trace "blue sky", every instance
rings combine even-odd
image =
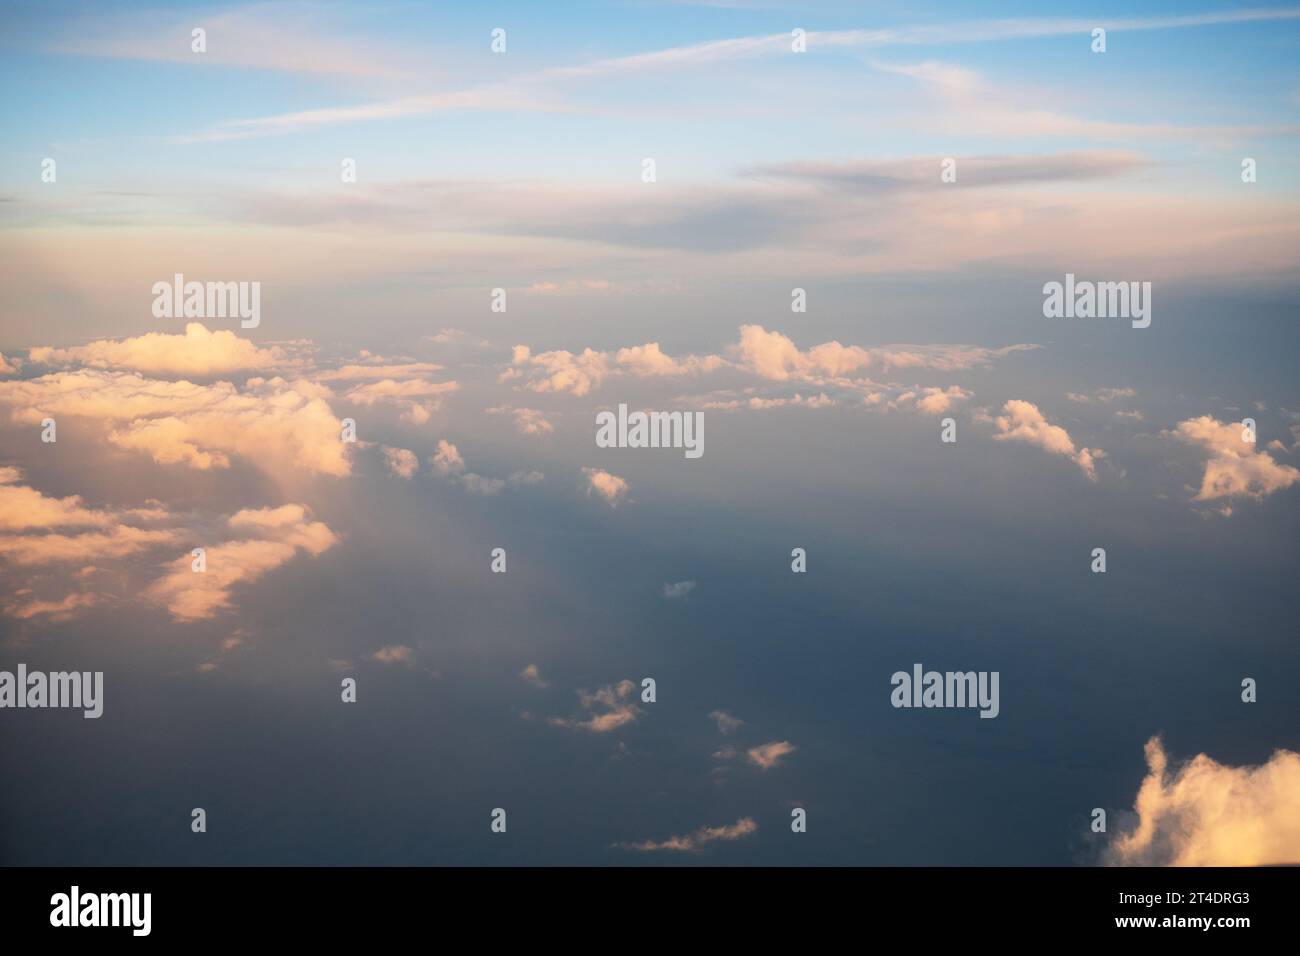
[[[1300,8],[1228,4],[966,5],[962,4],[582,4],[6,4],[0,38],[0,665],[105,671],[105,717],[31,710],[0,712],[0,816],[0,863],[885,864],[1293,863],[1300,861],[1295,546],[1300,526],[1300,398],[1295,377]],[[891,707],[890,676],[915,664],[1001,673],[1001,714]],[[594,415],[620,405],[704,415],[706,452],[596,447]],[[1065,278],[1151,285],[1151,320],[1046,318],[1043,286]],[[157,313],[155,282],[258,282],[261,320]],[[509,810],[509,834],[489,833],[489,810]],[[196,805],[213,821],[201,838],[188,829]],[[1108,28],[1106,53],[1090,50],[1092,25]],[[190,571],[191,547],[207,548],[208,571]],[[809,811],[808,833],[790,832],[794,807]],[[488,569],[495,547],[508,551],[508,573]],[[358,703],[340,701],[342,679],[358,681]],[[790,51],[793,28],[808,30],[807,53]],[[1107,573],[1089,570],[1093,548],[1107,549]],[[807,549],[808,573],[791,572],[794,547]]]

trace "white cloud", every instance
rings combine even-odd
[[[94,341],[86,345],[68,348],[37,347],[30,350],[29,359],[32,363],[61,366],[76,365],[100,369],[130,370],[148,374],[204,376],[225,374],[241,370],[262,370],[303,364],[278,347],[262,348],[228,330],[209,331],[202,323],[187,323],[183,335],[152,332],[133,338]]]
[[[1048,451],[1068,458],[1076,464],[1090,480],[1096,481],[1095,460],[1104,456],[1100,449],[1076,448],[1073,441],[1063,427],[1050,424],[1034,404],[1021,400],[1010,400],[1003,405],[1003,414],[993,420],[999,432],[994,435],[994,439],[1023,441]]]
[[[587,492],[590,496],[593,492],[601,497],[612,507],[616,507],[619,502],[624,499],[629,489],[629,485],[625,480],[602,469],[584,467],[582,470],[587,480]]]
[[[1194,499],[1208,501],[1220,498],[1242,497],[1260,499],[1300,481],[1300,470],[1288,465],[1280,464],[1266,451],[1258,449],[1257,444],[1243,441],[1243,425],[1220,422],[1209,415],[1182,421],[1169,435],[1182,442],[1200,448],[1208,453],[1201,487]]]
[[[403,448],[384,446],[383,451],[385,458],[385,463],[389,473],[405,479],[410,479],[417,473],[419,465],[418,458],[412,451]]]
[[[664,597],[671,600],[682,599],[686,597],[695,588],[697,583],[694,581],[680,581],[682,582],[668,583],[664,584],[663,589],[663,593]]]

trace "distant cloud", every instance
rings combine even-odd
[[[519,678],[540,688],[548,688],[550,683],[543,679],[537,664],[529,664],[519,672]]]
[[[537,435],[553,433],[554,427],[547,417],[545,413],[535,409],[524,407],[513,408],[505,406],[498,406],[485,410],[490,414],[508,414],[513,416],[515,427],[520,434]]]
[[[625,679],[616,684],[606,685],[593,692],[577,691],[581,707],[592,714],[588,717],[571,719],[551,717],[547,722],[554,726],[584,730],[595,733],[606,733],[633,722],[638,718],[640,711],[631,700],[637,687],[631,680]]]
[[[44,417],[81,417],[104,422],[105,441],[119,448],[143,452],[160,464],[179,464],[199,470],[228,468],[233,455],[244,458],[253,466],[272,474],[301,471],[340,477],[352,471],[346,444],[340,440],[341,424],[328,405],[321,386],[308,382],[258,378],[249,379],[242,390],[226,380],[207,385],[146,378],[135,372],[82,369],[28,379],[0,381],[0,405],[10,406],[12,420],[38,425]]]
[[[1261,766],[1230,767],[1200,753],[1182,766],[1172,769],[1160,738],[1152,737],[1144,749],[1149,772],[1139,790],[1134,808],[1139,821],[1132,831],[1116,835],[1108,850],[1110,863],[1143,866],[1259,866],[1300,864],[1300,754],[1279,749]]]
[[[737,718],[722,710],[716,710],[707,715],[716,722],[718,731],[725,735],[729,735],[739,729],[745,723],[742,719]]]
[[[245,509],[228,519],[228,530],[243,537],[217,543],[205,548],[206,571],[193,571],[191,555],[187,553],[169,563],[167,573],[144,590],[141,595],[149,602],[166,607],[176,621],[194,621],[210,618],[231,606],[231,592],[236,585],[250,583],[288,562],[301,551],[312,556],[318,556],[335,545],[339,539],[326,524],[310,520],[305,506],[291,503],[277,508]]]
[[[683,599],[695,588],[697,583],[694,581],[680,581],[682,582],[668,583],[663,586],[663,594],[665,598],[672,600]]]
[[[383,451],[385,458],[385,463],[389,473],[405,479],[410,479],[418,472],[419,462],[417,457],[412,451],[403,448],[384,446]]]
[[[1258,449],[1257,444],[1244,441],[1242,424],[1221,422],[1209,415],[1181,421],[1173,431],[1165,433],[1184,443],[1197,447],[1208,453],[1201,487],[1194,498],[1199,501],[1238,497],[1260,499],[1300,481],[1300,470],[1288,465],[1280,464],[1266,451]]]
[[[746,753],[748,761],[763,770],[773,769],[783,757],[793,752],[797,749],[788,741],[774,741],[748,749]]]
[[[589,495],[595,493],[606,501],[612,508],[625,498],[630,488],[627,481],[602,469],[588,467],[584,467],[582,471],[587,480],[587,491]]]
[[[280,347],[262,348],[228,330],[209,331],[202,323],[187,323],[183,334],[152,332],[137,337],[118,340],[105,339],[70,348],[39,347],[29,350],[29,361],[39,364],[60,366],[75,365],[101,369],[122,369],[152,374],[198,376],[219,375],[241,370],[257,370],[288,367],[303,364]]]
[[[1010,400],[1003,405],[1003,414],[993,420],[998,431],[994,439],[1023,441],[1048,451],[1068,458],[1076,464],[1090,480],[1096,481],[1095,459],[1105,456],[1100,449],[1076,448],[1073,441],[1064,428],[1049,423],[1038,408],[1032,403],[1021,400]]]
[[[386,645],[370,655],[372,661],[384,664],[397,664],[407,666],[414,664],[415,658],[415,649],[405,645]]]
[[[726,842],[734,841],[753,834],[757,831],[757,824],[752,818],[744,817],[733,824],[715,827],[704,827],[683,836],[672,836],[665,840],[658,842],[650,840],[639,842],[614,844],[615,848],[644,852],[668,851],[681,852],[694,852],[711,843],[722,841]]]

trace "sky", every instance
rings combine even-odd
[[[1165,4],[651,2],[615,3],[9,3],[0,11],[0,642],[0,863],[11,865],[1249,865],[1300,862],[1300,659],[1294,637],[1300,497],[1297,281],[1300,239],[1300,6]],[[5,705],[4,673],[103,672],[102,712]],[[597,416],[623,407],[703,422],[698,458],[677,447],[604,447]],[[967,706],[898,706],[897,679],[914,669],[998,676],[996,717]],[[1081,316],[1074,290],[1123,283],[1121,314]],[[229,282],[248,308],[209,306],[209,288]],[[1070,289],[1068,314],[1051,310],[1051,284]]]

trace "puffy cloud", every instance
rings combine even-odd
[[[491,478],[467,471],[465,460],[455,445],[445,440],[439,440],[436,453],[430,458],[430,462],[438,473],[461,484],[468,493],[484,496],[494,495],[506,488],[535,483],[544,479],[544,474],[536,471],[517,471],[511,474],[508,479]]]
[[[0,467],[0,530],[8,531],[67,526],[107,527],[116,523],[113,515],[107,512],[84,507],[80,495],[61,498],[48,497],[35,489],[18,483],[22,478],[22,473],[17,467]]]
[[[1100,449],[1076,448],[1065,428],[1050,424],[1034,404],[1021,400],[1010,400],[1003,405],[1003,413],[994,420],[999,433],[993,436],[998,440],[1012,440],[1023,441],[1068,458],[1076,464],[1090,480],[1096,481],[1095,460],[1104,456]]]
[[[542,678],[539,668],[536,664],[529,664],[519,672],[519,678],[540,688],[545,688],[549,686],[548,682]]]
[[[625,679],[616,684],[606,685],[593,692],[582,690],[577,691],[582,708],[592,713],[590,717],[570,719],[552,717],[548,721],[550,725],[584,730],[595,733],[606,733],[635,721],[641,712],[630,700],[637,687],[631,680]]]
[[[765,379],[783,381],[792,378],[815,381],[825,378],[841,378],[871,367],[886,371],[896,368],[925,368],[946,371],[957,371],[983,366],[1014,352],[1036,348],[1031,345],[1016,345],[995,349],[964,345],[938,345],[934,346],[894,345],[868,349],[857,346],[846,346],[834,340],[802,351],[784,334],[756,325],[742,325],[740,329],[740,339],[733,349],[743,367]]]
[[[616,848],[645,852],[665,851],[686,852],[695,851],[708,844],[719,841],[734,841],[757,832],[757,824],[752,818],[744,817],[733,824],[714,827],[704,827],[685,835],[673,836],[658,842],[649,840],[640,842],[615,844]]]
[[[378,404],[390,404],[402,409],[402,419],[417,424],[425,424],[441,406],[442,396],[459,389],[459,382],[432,382],[422,379],[397,380],[386,378],[354,387],[343,394],[344,400],[363,406],[372,406]]]
[[[30,350],[29,360],[40,364],[65,366],[74,364],[93,368],[130,370],[151,374],[204,376],[225,374],[240,370],[261,370],[297,364],[281,347],[259,348],[250,341],[227,330],[210,331],[199,322],[187,323],[184,334],[150,333],[120,340],[101,340],[70,348],[38,347]]]
[[[714,720],[720,733],[727,735],[732,733],[744,725],[744,721],[722,710],[715,710],[708,715],[710,719]]]
[[[184,464],[200,470],[229,467],[232,454],[268,471],[296,469],[340,477],[350,473],[350,464],[341,435],[341,424],[314,384],[280,379],[250,379],[242,392],[225,380],[208,385],[150,379],[133,372],[82,369],[21,381],[0,381],[0,404],[9,406],[13,420],[37,424],[46,416],[86,417],[111,424],[106,439],[116,447],[141,451],[163,464]]]
[[[672,600],[685,598],[696,586],[696,581],[680,581],[682,582],[668,583],[663,586],[663,594],[665,598]]]
[[[205,547],[206,570],[198,573],[191,568],[192,557],[187,554],[170,563],[166,574],[142,591],[145,599],[159,606],[165,606],[177,621],[193,621],[212,617],[231,605],[231,590],[235,585],[254,581],[291,560],[300,550],[315,557],[334,546],[339,539],[323,522],[311,521],[303,505],[291,504],[275,508],[241,510],[228,520],[230,531],[248,536]]]
[[[439,440],[435,454],[429,461],[439,473],[445,475],[457,474],[464,471],[466,466],[464,460],[456,446],[452,443],[445,440]]]
[[[383,451],[385,458],[385,463],[389,473],[405,479],[410,479],[417,473],[419,465],[417,456],[409,450],[403,448],[384,446]]]
[[[0,352],[0,375],[8,375],[17,374],[19,368],[16,359],[11,361],[5,359],[4,355]]]
[[[686,356],[678,360],[664,353],[657,342],[652,342],[639,346],[623,348],[614,353],[597,351],[587,348],[580,353],[556,350],[533,354],[528,346],[515,345],[512,355],[512,367],[503,376],[503,381],[523,375],[529,379],[524,386],[535,392],[567,392],[577,396],[582,396],[599,387],[607,377],[626,374],[641,378],[682,376],[712,371],[729,364],[719,356]]]
[[[1127,865],[1218,866],[1248,866],[1300,864],[1300,753],[1279,749],[1261,766],[1230,767],[1201,754],[1173,770],[1159,737],[1148,740],[1144,750],[1149,773],[1140,787],[1135,805],[1139,820],[1133,831],[1116,836],[1109,849],[1110,862]]]
[[[584,467],[582,470],[587,480],[587,491],[589,495],[594,492],[604,499],[611,507],[615,507],[626,495],[629,489],[627,481],[602,469]]]
[[[746,750],[746,758],[753,764],[763,770],[773,769],[783,757],[793,752],[797,749],[788,741],[773,741]]]
[[[384,664],[398,664],[406,666],[413,665],[415,657],[414,649],[405,645],[387,645],[370,655],[371,660]]]
[[[487,409],[488,414],[511,414],[514,418],[514,423],[518,432],[522,434],[536,435],[549,433],[553,431],[554,427],[543,412],[526,407],[514,408],[502,406]]]
[[[1300,479],[1300,470],[1288,465],[1280,464],[1266,451],[1258,449],[1256,444],[1243,440],[1243,427],[1239,424],[1222,423],[1209,415],[1180,422],[1170,434],[1178,440],[1205,450],[1208,454],[1202,484],[1194,499],[1204,501],[1220,498],[1243,497],[1259,499],[1290,486]]]

